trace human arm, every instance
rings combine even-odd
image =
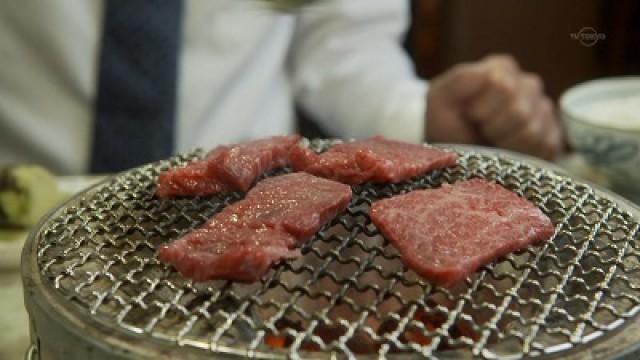
[[[383,134],[388,137],[415,142],[423,141],[426,88],[426,83],[415,76],[412,63],[402,48],[400,42],[408,23],[408,2],[395,0],[321,0],[301,11],[297,19],[296,32],[290,58],[290,70],[297,101],[317,120],[322,128],[332,134],[344,137],[364,137],[377,134]]]
[[[501,55],[494,55],[477,62],[457,65],[433,79],[427,99],[427,112],[426,139],[430,141],[481,144],[522,152],[550,160],[556,158],[564,149],[563,131],[553,111],[553,102],[544,94],[542,79],[537,75],[523,71],[512,57]]]
[[[331,134],[343,137],[361,137],[378,134],[407,141],[422,141],[481,144],[515,150],[548,159],[556,158],[564,149],[563,131],[554,114],[552,102],[544,93],[541,79],[536,75],[523,71],[513,59],[507,56],[491,56],[476,62],[455,66],[432,80],[430,86],[416,77],[408,57],[399,44],[408,19],[407,2],[386,0],[325,0],[304,10],[299,18],[291,59],[292,77],[297,100]]]

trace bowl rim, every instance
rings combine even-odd
[[[587,120],[575,114],[575,112],[570,110],[567,103],[569,98],[575,91],[584,87],[599,83],[621,81],[637,81],[640,87],[640,75],[627,75],[621,76],[604,77],[585,81],[575,84],[563,91],[558,101],[561,118],[567,118],[573,121],[579,122],[580,124],[603,130],[618,132],[629,134],[629,133],[640,134],[640,128],[636,129],[629,129],[598,124]]]

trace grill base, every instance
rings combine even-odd
[[[32,344],[32,350],[28,350],[24,360],[139,360],[180,359],[189,360],[211,358],[211,353],[173,346],[165,343],[142,343],[142,339],[138,340],[129,336],[122,336],[101,327],[99,323],[85,321],[64,310],[61,304],[49,303],[41,304],[33,298],[41,294],[36,283],[25,284],[25,305],[29,312]],[[574,354],[560,354],[542,358],[547,359],[580,360],[636,360],[640,358],[640,321],[636,320],[606,340],[584,348]],[[438,359],[445,360],[460,360],[474,358],[466,351],[452,351],[447,354],[439,354]],[[422,355],[391,355],[388,359],[423,359]],[[216,354],[215,359],[240,359],[246,357],[239,355]],[[377,359],[374,355],[361,358]]]

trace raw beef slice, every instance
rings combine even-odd
[[[382,183],[396,183],[434,170],[456,165],[457,154],[426,146],[390,140],[380,136],[370,138],[343,144],[338,144],[321,154],[317,154],[309,149],[296,146],[291,149],[290,160],[292,167],[297,171],[304,171],[319,176],[350,184],[360,184],[368,181]]]
[[[258,280],[269,268],[273,263],[281,259],[301,256],[297,248],[337,214],[345,209],[351,199],[351,190],[349,186],[303,173],[294,173],[265,179],[248,192],[243,200],[228,206],[201,227],[179,239],[160,248],[158,254],[161,261],[172,264],[184,275],[198,281],[221,279],[249,282]]]
[[[370,214],[372,221],[384,236],[398,249],[405,264],[428,280],[441,285],[447,286],[464,279],[484,264],[491,262],[502,256],[532,244],[548,240],[554,232],[554,226],[548,217],[532,203],[499,185],[478,179],[474,179],[434,189],[414,191],[406,194],[375,202],[371,207]]]
[[[288,166],[289,150],[295,146],[300,138],[299,134],[290,136],[278,136],[232,145],[219,146],[208,153],[204,159],[195,161],[185,166],[169,170],[160,175],[156,192],[161,197],[212,195],[217,193],[231,191],[247,191],[256,179],[265,172],[273,169]]]

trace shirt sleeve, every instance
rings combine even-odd
[[[359,138],[378,134],[404,141],[419,142],[423,140],[425,117],[427,83],[417,78],[410,60],[401,46],[400,41],[406,30],[408,21],[408,2],[396,0],[321,0],[299,12],[289,63],[293,86],[297,102],[318,121],[320,126],[334,135]]]

